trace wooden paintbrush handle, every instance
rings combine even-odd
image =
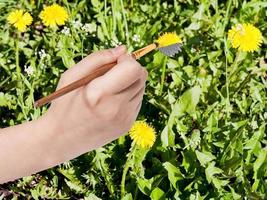
[[[114,66],[116,65],[116,62],[101,66],[103,67],[101,67],[89,74],[85,77],[78,80],[54,92],[47,96],[40,99],[34,103],[34,107],[39,107],[48,103],[55,99],[64,95],[78,88],[87,84],[94,79],[105,74],[108,71]],[[138,59],[146,54],[151,51],[157,48],[156,44],[151,44],[147,46],[132,53],[132,56],[136,59]]]
[[[138,59],[145,55],[151,51],[157,48],[157,45],[153,43],[149,45],[138,50],[137,50],[134,52],[132,54],[135,59]]]

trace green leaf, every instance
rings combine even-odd
[[[153,178],[149,179],[139,178],[137,180],[138,187],[140,190],[141,191],[145,194],[148,195],[150,194],[152,186],[152,184],[154,180]]]
[[[175,136],[173,132],[173,131],[168,129],[168,125],[167,127],[166,125],[161,134],[161,140],[163,147],[172,146],[176,145],[175,144],[174,139],[175,141]]]
[[[199,159],[199,161],[201,165],[202,166],[204,167],[209,163],[217,157],[213,156],[210,152],[201,152],[197,150],[195,151],[198,161]]]
[[[71,189],[78,193],[82,193],[86,190],[85,189],[81,181],[76,177],[75,173],[75,169],[73,167],[66,169],[65,169],[61,167],[62,168],[58,168],[58,171],[67,178],[65,180],[66,183],[69,187]]]
[[[195,108],[199,101],[201,92],[201,88],[198,86],[196,86],[192,88],[183,93],[183,94],[179,100],[174,106],[170,115],[168,122],[168,128],[165,127],[161,134],[161,140],[163,144],[164,147],[169,146],[173,146],[174,142],[175,136],[172,130],[175,120],[179,118],[185,114],[186,112],[192,115],[195,113]]]
[[[195,108],[199,101],[201,92],[201,88],[198,86],[194,86],[194,87],[190,89],[185,92],[184,92],[179,101],[178,111],[181,111],[176,114],[184,114],[182,113],[186,112],[190,114],[193,114],[195,112]],[[178,116],[180,115],[175,115]]]
[[[135,153],[133,157],[134,167],[133,169],[135,173],[136,173],[138,177],[144,177],[144,168],[142,164],[142,163],[145,159],[146,156],[150,149],[146,148],[137,148],[135,151]]]
[[[252,190],[255,191],[256,191],[259,186],[260,180],[263,179],[264,175],[266,174],[267,168],[267,149],[262,149],[259,154],[258,158],[256,160],[253,165],[253,169],[254,173],[253,178],[255,182],[254,183],[252,186]],[[263,182],[265,182],[264,179]]]
[[[77,184],[77,182],[67,180],[66,178],[65,180],[66,184],[70,187],[69,188],[77,193],[83,193],[85,191],[81,184]]]
[[[73,54],[70,50],[66,49],[61,49],[57,54],[57,56],[61,57],[65,67],[68,68],[72,67],[75,63],[73,59],[74,55]]]
[[[214,175],[219,174],[223,172],[224,171],[219,168],[215,167],[215,162],[211,162],[210,164],[209,162],[207,169],[206,167],[205,172],[208,182],[210,183],[214,177]]]
[[[266,124],[265,123],[261,125],[258,131],[255,132],[252,136],[246,143],[244,147],[244,149],[248,149],[252,151],[251,152],[257,155],[261,151],[261,147],[260,143],[261,139],[264,135],[265,131],[265,128]]]
[[[86,197],[85,196],[84,200],[103,200],[95,195],[96,194],[91,193]]]
[[[120,200],[133,200],[132,195],[133,194],[128,193]]]
[[[171,183],[175,189],[179,190],[177,186],[177,181],[185,179],[184,178],[184,177],[182,173],[180,172],[179,168],[175,167],[175,166],[168,162],[164,162],[166,163],[163,163],[164,168],[167,170],[168,174],[168,178]]]
[[[153,190],[150,196],[152,200],[165,200],[165,195],[164,191],[157,187],[154,189]]]
[[[10,102],[7,96],[8,95],[6,95],[2,92],[0,92],[0,107],[9,106],[10,106]]]
[[[198,86],[196,86],[187,91],[183,94],[180,100],[181,104],[181,106],[187,113],[192,114],[195,112],[195,108],[199,101],[201,92],[201,88]]]

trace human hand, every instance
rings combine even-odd
[[[83,77],[87,74],[104,65],[110,63],[118,61],[112,69],[102,76],[95,79],[85,86],[77,89],[53,101],[51,106],[48,111],[43,117],[48,122],[50,131],[48,131],[52,140],[49,149],[50,156],[56,155],[53,161],[52,165],[58,164],[62,162],[70,159],[108,143],[112,141],[130,129],[132,124],[135,120],[139,112],[145,88],[145,83],[147,76],[147,71],[133,58],[127,53],[125,46],[120,46],[116,48],[97,52],[91,54],[72,67],[63,74],[58,85],[58,89],[63,87],[74,81]]]

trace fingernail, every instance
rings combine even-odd
[[[112,49],[112,52],[117,55],[119,54],[119,55],[125,52],[126,50],[126,46],[124,45],[119,45],[121,46],[117,46],[117,47]]]

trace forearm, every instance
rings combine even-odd
[[[52,130],[49,125],[49,121],[43,117],[36,120],[0,130],[0,183],[2,183],[13,180],[20,177],[30,175],[34,173],[48,168],[53,166],[55,162],[50,153],[49,148],[49,144],[52,140],[51,135]]]

